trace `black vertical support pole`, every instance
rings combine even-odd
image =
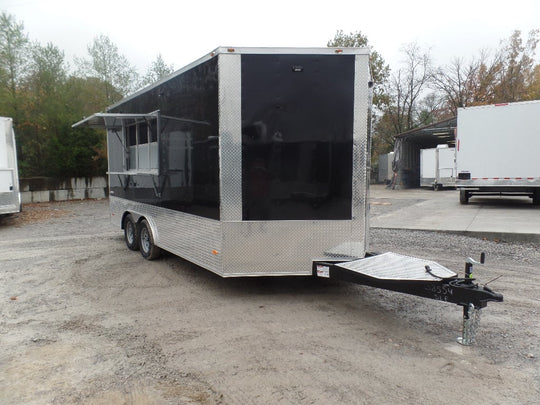
[[[473,264],[469,262],[465,262],[465,278],[469,283],[472,276],[472,274]],[[468,320],[469,318],[469,307],[470,306],[466,305],[463,308],[463,317],[464,321]]]

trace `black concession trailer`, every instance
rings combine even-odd
[[[501,301],[503,297],[477,285],[472,278],[461,279],[453,272],[435,263],[389,253],[368,258],[368,207],[371,82],[368,50],[359,48],[232,48],[221,47],[164,79],[130,96],[116,104],[75,124],[107,129],[111,221],[124,230],[127,246],[149,259],[156,258],[162,248],[224,277],[298,275],[345,279],[359,283],[457,303],[466,309],[468,319],[471,310],[478,311],[490,300]],[[471,343],[475,337],[468,332],[463,343]]]

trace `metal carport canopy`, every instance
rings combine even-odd
[[[455,130],[457,122],[457,118],[451,118],[424,127],[413,129],[395,136],[394,154],[393,171],[398,174],[394,179],[394,187],[403,187],[407,188],[420,186],[420,150],[425,149],[434,148],[441,144],[455,145]]]
[[[455,137],[454,133],[457,123],[457,118],[452,118],[447,120],[442,121],[420,128],[416,128],[400,134],[396,135],[396,140],[400,139],[420,145],[424,148],[434,147],[440,144],[451,144],[455,142]]]

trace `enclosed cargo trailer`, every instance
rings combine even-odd
[[[21,198],[19,188],[19,184],[17,160],[15,136],[13,128],[13,122],[11,118],[4,117],[0,117],[0,215],[17,213],[21,211]]]
[[[213,52],[162,81],[110,107],[105,114],[97,114],[85,121],[89,125],[103,125],[109,130],[108,143],[111,215],[114,223],[128,231],[144,217],[152,237],[152,244],[183,257],[222,276],[291,275],[310,275],[313,257],[363,257],[367,249],[368,134],[370,78],[367,51],[362,49],[343,49],[339,54],[332,49],[296,49],[219,48]]]
[[[452,148],[445,144],[439,145],[436,148],[422,149],[420,155],[420,187],[431,187],[436,190],[446,187],[455,187],[455,148]]]
[[[465,205],[472,195],[523,195],[531,197],[534,204],[540,204],[540,165],[538,161],[538,152],[540,148],[540,99],[536,101],[509,103],[458,109],[456,148],[457,179],[456,184],[460,191],[460,202]]]
[[[489,301],[502,301],[502,296],[487,290],[434,262],[392,254],[374,256],[368,252],[368,219],[370,86],[369,55],[366,48],[218,48],[213,52],[157,83],[74,125],[107,129],[111,220],[123,229],[127,246],[149,259],[156,258],[162,248],[224,277],[300,275],[342,279],[455,303],[476,314]],[[462,343],[471,343],[473,339],[469,334]],[[467,325],[477,318],[467,315]]]

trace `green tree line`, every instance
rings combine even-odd
[[[141,76],[106,35],[98,35],[87,47],[87,55],[68,63],[62,50],[50,43],[44,45],[30,40],[22,22],[17,21],[15,16],[2,12],[0,16],[0,116],[12,117],[15,123],[18,149],[20,177],[42,176],[67,177],[103,175],[106,170],[106,135],[102,131],[70,128],[73,123],[118,101],[130,93],[171,73],[174,67],[166,64],[160,54]],[[468,60],[456,56],[449,65],[435,66],[430,53],[414,43],[406,44],[401,50],[404,62],[391,69],[381,54],[369,44],[368,38],[359,31],[347,34],[340,30],[326,45],[333,47],[370,47],[370,70],[374,81],[372,126],[373,143],[373,157],[392,150],[395,135],[424,125],[455,116],[459,107],[506,102],[540,99],[540,65],[535,63],[536,47],[539,41],[540,30],[533,30],[523,39],[521,31],[515,31],[494,50],[482,50]]]
[[[44,45],[30,40],[22,22],[17,21],[13,15],[2,12],[0,16],[0,116],[12,117],[15,125],[20,177],[42,176],[63,177],[76,177],[100,175],[106,173],[106,136],[104,132],[90,129],[74,129],[70,126],[84,117],[99,111],[134,91],[172,72],[174,68],[166,64],[159,54],[144,76],[140,76],[129,62],[107,36],[99,35],[87,46],[88,57],[75,58],[73,67],[69,65],[62,50],[50,43]]]

